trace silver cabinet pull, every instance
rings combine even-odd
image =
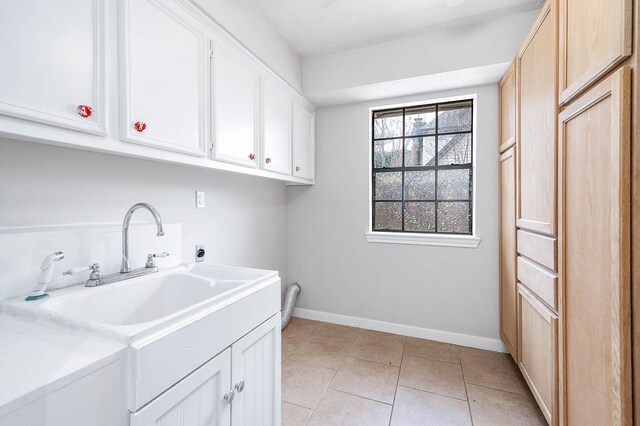
[[[233,400],[235,396],[235,391],[233,390],[231,390],[223,396],[226,402],[230,404]]]
[[[235,388],[237,391],[239,393],[243,391],[245,387],[245,382],[246,381],[242,380],[241,381],[235,384]]]

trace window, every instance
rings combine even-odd
[[[473,111],[474,103],[472,99],[372,111],[372,192],[371,197],[372,231],[420,234],[444,234],[473,235]]]

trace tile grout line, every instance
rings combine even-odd
[[[389,421],[389,426],[391,426],[391,424],[393,417],[393,413],[395,406],[396,399],[398,387],[399,387],[399,381],[400,375],[402,371],[402,366],[404,358],[404,354],[406,346],[406,335],[403,342],[402,354],[398,374],[398,375],[394,392],[393,402],[391,406],[391,411]]]
[[[462,371],[463,381],[465,389],[465,392],[467,400],[467,404],[471,423],[471,426],[475,425],[474,424],[473,416],[471,408],[469,396],[467,386],[467,382],[464,370],[463,361],[458,348],[458,356],[460,359],[460,366]]]

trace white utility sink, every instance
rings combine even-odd
[[[77,286],[65,289],[50,291],[50,297],[36,301],[13,300],[3,303],[4,310],[33,317],[57,321],[65,325],[105,334],[130,344],[142,338],[161,332],[166,327],[175,328],[186,321],[191,322],[200,314],[210,312],[259,289],[263,284],[278,276],[277,272],[236,267],[190,264],[176,267],[153,274],[92,288]]]

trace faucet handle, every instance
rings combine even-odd
[[[156,266],[155,263],[154,258],[158,258],[165,257],[169,256],[170,254],[166,252],[161,252],[163,253],[153,254],[148,254],[147,260],[145,264],[146,269],[147,268],[152,268]]]
[[[102,273],[100,270],[100,266],[97,262],[93,264],[88,266],[79,267],[68,270],[61,273],[64,275],[73,275],[87,271],[91,269],[90,279],[98,279],[102,278]]]

